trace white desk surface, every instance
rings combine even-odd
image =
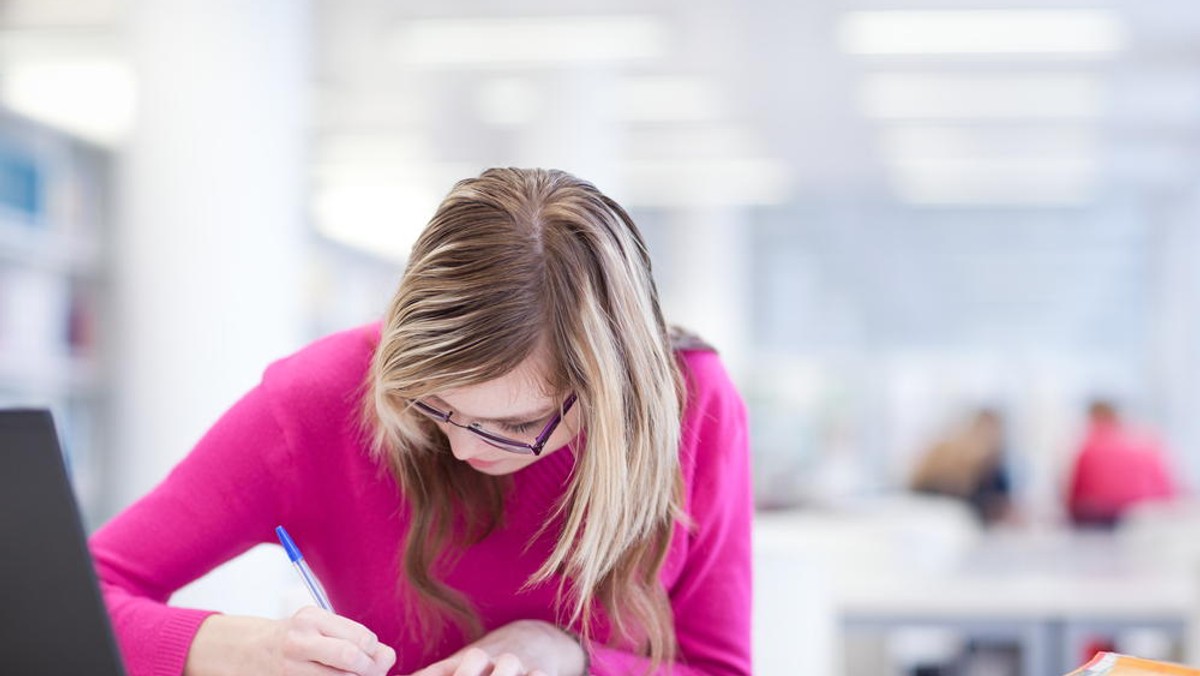
[[[1154,553],[1112,533],[1066,530],[1010,530],[980,531],[972,522],[930,513],[901,516],[890,510],[868,514],[762,514],[756,523],[756,544],[758,555],[823,561],[832,606],[840,616],[1026,619],[1049,617],[1061,619],[1187,619],[1200,610],[1200,567],[1187,562],[1155,560]]]
[[[922,626],[948,628],[983,635],[1017,637],[1023,647],[1023,673],[1036,676],[1064,674],[1078,664],[1078,655],[1091,632],[1149,628],[1165,631],[1183,641],[1185,655],[1200,657],[1200,517],[1192,521],[1162,520],[1130,533],[1074,532],[1066,529],[982,530],[960,505],[903,498],[833,509],[758,513],[754,522],[756,613],[763,615],[757,626],[760,657],[775,657],[782,667],[768,673],[797,673],[786,649],[769,652],[780,642],[822,655],[822,669],[805,673],[838,674],[841,638],[854,631],[879,631]]]
[[[960,616],[999,618],[1034,617],[1057,617],[1066,619],[1135,618],[1187,618],[1200,607],[1195,580],[1186,571],[1170,566],[1156,567],[1131,561],[1119,541],[1110,534],[1060,533],[1027,537],[1017,533],[985,534],[958,565],[942,571],[899,570],[892,574],[849,575],[835,581],[835,602],[842,613],[855,615]]]

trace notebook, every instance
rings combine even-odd
[[[87,674],[91,676],[125,676],[97,582],[73,492],[68,479],[52,417],[46,410],[0,410],[0,672],[16,674]]]
[[[1200,670],[1193,669],[1185,666],[1150,660],[1109,652],[1100,652],[1091,661],[1066,676],[1152,676],[1157,675],[1200,676]]]

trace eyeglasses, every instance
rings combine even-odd
[[[464,425],[452,420],[453,412],[444,412],[419,400],[409,400],[413,407],[426,416],[440,423],[447,423],[466,430],[474,434],[490,445],[516,454],[540,456],[546,443],[565,415],[576,401],[576,394],[571,394],[562,405],[559,410],[548,422],[532,443],[515,440],[486,430],[478,422]]]

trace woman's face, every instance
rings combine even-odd
[[[477,423],[486,430],[511,439],[532,443],[563,404],[560,396],[547,394],[543,386],[546,360],[541,350],[536,352],[506,375],[484,383],[444,391],[424,399],[427,403],[444,411],[452,412],[454,421],[463,424]],[[518,454],[493,446],[466,429],[443,423],[438,426],[447,437],[454,456],[482,473],[497,476],[513,473],[562,448],[575,436],[579,428],[579,405],[572,407],[548,439],[541,456]]]

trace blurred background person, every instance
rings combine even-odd
[[[1172,499],[1177,495],[1178,487],[1169,467],[1164,449],[1157,436],[1145,430],[1135,429],[1123,420],[1115,404],[1108,400],[1096,399],[1088,407],[1088,426],[1074,458],[1070,472],[1067,505],[1071,520],[1077,525],[1113,526],[1131,506],[1147,501]]]
[[[949,496],[966,501],[983,524],[991,524],[1003,519],[1011,513],[1011,480],[1007,469],[1002,418],[995,409],[986,408],[978,411],[955,431],[932,444],[920,457],[910,480],[910,488],[918,492]]]

